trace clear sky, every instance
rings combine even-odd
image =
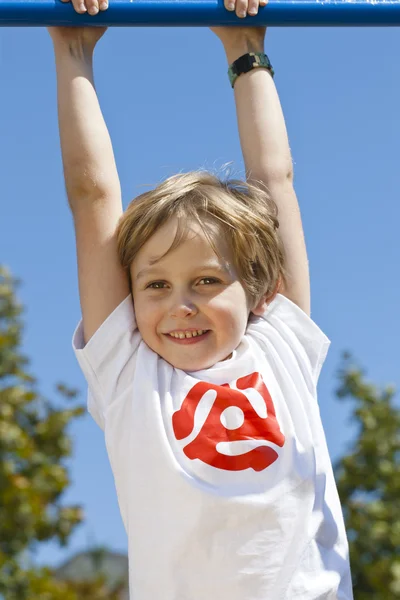
[[[276,71],[275,79],[285,113],[295,168],[295,184],[301,206],[311,268],[313,317],[333,342],[320,378],[319,403],[332,459],[344,454],[356,431],[349,421],[349,406],[334,397],[342,351],[350,350],[374,382],[399,384],[400,286],[398,282],[400,201],[399,186],[400,130],[400,34],[397,28],[364,28],[274,28],[267,32],[266,50]],[[81,400],[85,402],[86,386],[71,348],[71,335],[80,317],[73,229],[65,194],[57,126],[55,69],[50,37],[44,29],[0,29],[0,171],[1,177],[0,258],[22,282],[18,295],[26,310],[23,350],[31,359],[31,372],[37,377],[40,391],[49,398],[55,398],[55,384],[60,381],[81,390]],[[95,77],[102,108],[111,133],[126,206],[133,197],[173,173],[204,167],[214,169],[232,161],[232,175],[243,177],[243,165],[237,130],[233,94],[229,84],[225,56],[219,40],[206,28],[109,29],[95,53]],[[72,484],[64,500],[84,505],[86,523],[76,531],[67,552],[50,543],[37,554],[40,562],[54,565],[91,543],[105,544],[115,550],[126,551],[126,540],[101,431],[88,415],[71,429],[74,442],[74,456],[70,463]]]

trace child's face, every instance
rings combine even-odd
[[[131,267],[132,287],[137,324],[144,341],[151,349],[175,367],[187,371],[194,371],[207,368],[230,357],[231,353],[239,344],[245,332],[250,312],[245,290],[235,274],[229,248],[225,244],[222,235],[217,236],[217,248],[221,258],[215,254],[200,226],[195,223],[188,223],[189,234],[187,239],[161,260],[154,263],[156,259],[169,249],[175,237],[177,222],[171,219],[158,230],[140,250]],[[190,338],[185,337],[183,341],[169,336],[170,332],[186,332],[190,330],[209,330],[205,334]],[[210,222],[210,228],[218,226]]]

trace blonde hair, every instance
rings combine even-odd
[[[277,206],[271,199],[266,186],[260,182],[253,184],[235,179],[223,181],[216,176],[206,171],[193,171],[172,176],[161,183],[154,189],[142,194],[132,201],[121,218],[117,231],[118,254],[121,265],[126,269],[130,278],[130,267],[138,252],[154,233],[173,216],[178,222],[175,238],[170,248],[163,256],[178,247],[180,243],[186,239],[188,233],[187,222],[193,220],[201,226],[214,251],[218,256],[213,229],[206,226],[211,221],[218,224],[218,235],[222,234],[232,252],[235,271],[247,294],[253,309],[264,295],[272,296],[285,278],[284,251],[278,232]]]

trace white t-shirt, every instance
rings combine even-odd
[[[316,397],[316,385],[330,342],[314,322],[298,306],[279,294],[261,318],[251,315],[245,336],[230,358],[205,370],[186,372],[175,368],[150,349],[142,339],[136,325],[132,298],[127,296],[84,347],[82,322],[74,333],[73,347],[89,386],[88,409],[105,434],[106,445],[114,476],[121,514],[128,535],[130,600],[349,600],[353,599],[345,528]]]

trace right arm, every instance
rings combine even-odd
[[[93,80],[93,52],[97,40],[93,42],[93,36],[101,37],[102,33],[96,28],[77,29],[57,28],[50,31],[54,45],[57,75],[59,127],[66,190],[74,221],[77,251],[79,288],[85,344],[90,339],[104,321],[130,292],[128,276],[119,263],[117,252],[116,229],[123,211],[120,184],[109,134],[101,112]]]

